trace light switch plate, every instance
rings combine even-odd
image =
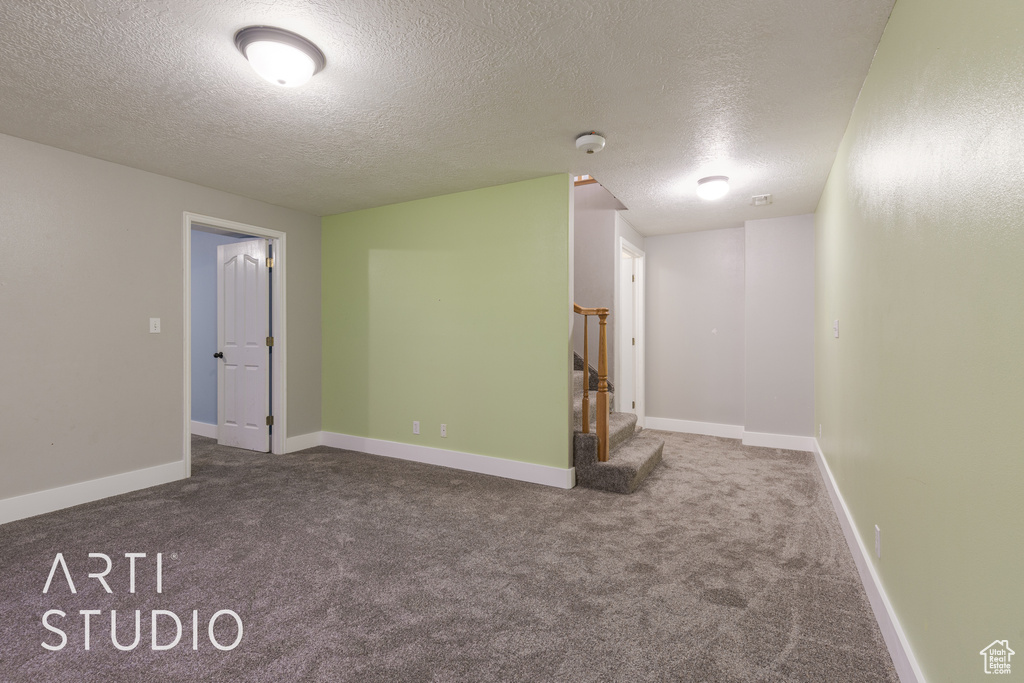
[[[161,322],[160,318],[150,318],[149,323],[149,333],[161,333]]]

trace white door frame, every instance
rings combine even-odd
[[[278,231],[184,211],[183,218],[184,308],[184,410],[183,455],[186,478],[191,476],[191,230],[195,228],[243,234],[272,240],[274,264],[271,276],[274,349],[272,367],[272,401],[271,410],[274,417],[274,423],[271,441],[271,454],[286,454],[287,419],[286,412],[287,367],[286,322],[286,233]]]
[[[619,279],[624,277],[620,266],[623,253],[630,255],[634,260],[637,279],[634,291],[634,313],[635,329],[629,330],[619,321],[616,325],[617,334],[616,349],[626,349],[632,337],[636,337],[636,366],[634,374],[637,425],[643,428],[645,420],[645,251],[619,235],[615,259],[615,271]],[[624,353],[616,353],[615,363],[616,378],[624,377]],[[614,288],[614,310],[622,311],[622,304],[620,298],[620,282],[616,281]]]

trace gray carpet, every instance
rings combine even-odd
[[[733,440],[663,433],[665,459],[636,494],[625,496],[580,488],[564,491],[463,472],[324,448],[278,457],[218,447],[211,440],[194,437],[194,478],[0,526],[0,681],[743,681],[897,681],[811,455],[743,446]],[[234,651],[217,651],[206,636],[207,619],[219,609],[233,609],[244,621],[244,638]],[[151,651],[149,617],[152,609],[172,610],[185,622],[182,643],[169,651]],[[132,652],[115,651],[110,639],[110,609],[117,609],[119,641],[130,644],[134,636],[134,609],[142,610],[142,643]],[[69,644],[55,653],[40,646],[61,640],[41,626],[42,613],[61,608]],[[71,595],[60,570],[48,595],[42,589],[57,551],[67,557],[78,594]],[[85,563],[90,552],[112,555],[111,595],[85,573],[103,569],[102,560]],[[138,564],[136,594],[129,594],[126,552],[146,552]],[[80,609],[103,610],[92,619],[90,651],[84,651]],[[232,621],[220,619],[214,635],[228,645],[236,635]],[[155,593],[154,555],[164,555],[163,593]],[[200,612],[198,650],[192,651],[191,612]],[[158,626],[158,643],[174,637],[168,617]]]

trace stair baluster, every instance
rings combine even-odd
[[[608,315],[607,309],[601,309],[604,311],[598,314],[600,327],[599,344],[598,375],[597,413],[596,421],[597,425],[597,432],[599,440],[598,459],[602,463],[608,461],[609,455],[609,397],[607,375],[607,354],[606,323]],[[587,417],[589,422],[589,413]]]
[[[574,303],[574,312],[584,316],[584,386],[582,410],[582,433],[589,433],[589,371],[588,316],[595,315],[599,317],[599,344],[597,408],[596,424],[598,441],[598,461],[607,463],[609,455],[609,396],[607,376],[608,369],[607,356],[607,330],[606,326],[609,308],[584,308]]]
[[[584,387],[582,399],[582,433],[589,433],[589,411],[590,407],[589,392],[589,364],[588,321],[588,316],[584,314],[584,347],[583,351],[584,379]]]

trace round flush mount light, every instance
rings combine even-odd
[[[256,73],[266,80],[276,85],[287,87],[294,87],[304,84],[316,73],[323,69],[326,63],[325,56],[317,46],[302,36],[283,29],[265,26],[251,26],[241,29],[235,36],[235,43],[240,52],[245,56]]]
[[[589,154],[601,151],[605,147],[606,141],[604,137],[596,133],[596,131],[589,132],[578,135],[575,143],[577,148],[584,151]]]
[[[728,193],[729,189],[728,177],[724,176],[708,176],[697,181],[697,193],[700,198],[707,200],[716,200],[722,198]]]

